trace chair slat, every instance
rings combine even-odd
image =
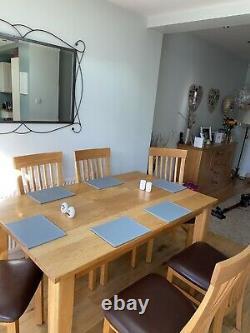
[[[18,178],[18,184],[19,190],[21,194],[27,193],[31,191],[39,190],[50,187],[59,185],[63,185],[62,160],[62,152],[57,152],[55,153],[46,153],[36,154],[24,156],[14,157],[14,165],[16,170],[20,170],[21,174]]]
[[[169,181],[172,181],[173,179],[173,164],[174,160],[173,157],[170,157],[169,173]],[[167,177],[166,178],[167,180]]]
[[[77,182],[82,182],[90,179],[101,178],[110,175],[110,148],[101,148],[99,149],[90,149],[75,151],[75,160],[76,174],[76,178]],[[82,175],[79,169],[80,167],[79,161],[83,162],[84,175]]]
[[[158,172],[159,169],[158,164],[159,164],[158,160],[158,156],[156,156],[155,159],[155,176],[158,177],[159,177]]]
[[[41,166],[38,165],[37,168],[38,182],[39,190],[42,190],[43,188],[42,179],[41,170]]]
[[[164,148],[152,147],[149,151],[148,174],[153,176],[163,178],[167,180],[176,182],[183,183],[185,163],[187,156],[187,151],[185,150],[169,148]]]
[[[177,178],[178,166],[178,160],[180,159],[176,158],[174,160],[174,167],[175,165],[174,170],[174,182],[177,182]]]
[[[103,163],[101,158],[98,159],[98,165],[99,175],[102,179],[104,177],[103,168]]]

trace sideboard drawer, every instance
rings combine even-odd
[[[179,145],[179,148],[188,150],[188,152],[185,169],[184,176],[184,182],[192,182],[198,185],[200,191],[204,193],[213,195],[213,193],[221,189],[231,182],[231,175],[232,163],[236,146],[235,142],[228,144],[211,145],[201,149],[197,148],[187,145]]]

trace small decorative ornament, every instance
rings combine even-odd
[[[197,110],[201,102],[203,95],[203,90],[202,86],[193,84],[190,88],[189,91],[189,97],[188,99],[189,109],[191,109],[193,113],[194,112]]]
[[[227,96],[223,99],[222,104],[222,111],[224,115],[224,117],[231,117],[233,115],[236,104],[235,101],[235,97],[231,96]]]
[[[66,214],[69,207],[68,203],[67,202],[63,202],[65,203],[62,203],[61,208],[61,212],[64,214]]]
[[[212,88],[209,90],[208,97],[208,107],[210,112],[213,112],[218,104],[220,97],[220,91],[221,90]]]
[[[72,206],[70,207],[68,207],[66,214],[68,217],[68,218],[73,219],[75,216],[76,212],[74,207]]]
[[[200,137],[195,137],[194,143],[193,146],[197,148],[203,148],[204,146],[204,138]]]
[[[61,212],[67,216],[68,218],[73,219],[75,217],[76,213],[75,208],[73,206],[69,206],[67,202],[64,202],[61,206]]]
[[[203,94],[203,89],[201,85],[198,85],[194,84],[190,86],[188,96],[188,114],[187,129],[184,142],[186,143],[184,144],[189,144],[191,140],[192,136],[192,129],[196,122],[196,112],[202,100]]]

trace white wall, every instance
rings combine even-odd
[[[101,147],[110,146],[112,150],[112,169],[114,173],[118,173],[133,170],[145,170],[147,162],[147,150],[149,145],[152,126],[159,66],[162,36],[159,32],[146,29],[146,23],[142,17],[120,8],[103,0],[77,0],[73,1],[61,0],[52,1],[48,0],[39,1],[27,0],[11,0],[1,4],[1,18],[11,21],[49,30],[72,43],[79,39],[83,39],[87,45],[87,50],[83,65],[84,81],[84,98],[80,113],[83,124],[83,130],[81,134],[75,136],[69,128],[52,134],[37,135],[33,134],[21,136],[15,135],[0,136],[0,156],[10,156],[47,151],[63,151],[65,156],[65,178],[72,178],[74,174],[73,167],[73,150],[88,147]],[[12,126],[0,125],[0,131],[8,130]],[[52,128],[51,126],[39,125],[33,128],[40,129]],[[0,31],[7,32],[7,28],[1,24]]]
[[[186,130],[188,109],[188,91],[191,84],[195,83],[203,86],[204,94],[202,102],[197,112],[197,121],[195,127],[198,133],[200,126],[212,126],[214,130],[222,127],[222,122],[223,116],[220,108],[222,99],[225,96],[233,93],[243,85],[247,66],[246,62],[237,59],[226,51],[199,38],[189,33],[179,33],[181,34],[165,35],[162,52],[158,89],[153,130],[154,133],[159,133],[163,136],[165,143],[168,139],[168,146],[175,146],[179,138],[179,133]],[[219,104],[213,113],[209,113],[207,105],[207,95],[210,88],[219,88],[222,96]]]

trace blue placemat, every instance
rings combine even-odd
[[[16,237],[23,245],[30,249],[49,242],[65,236],[65,232],[47,219],[47,218],[42,215],[38,215],[29,218],[7,224],[6,223],[6,227],[10,230],[12,235]]]
[[[98,189],[103,189],[116,186],[123,184],[123,182],[113,177],[103,177],[105,178],[101,178],[90,180],[87,183],[92,186]]]
[[[35,201],[41,204],[52,202],[58,200],[60,200],[64,198],[70,197],[75,195],[75,193],[71,192],[68,190],[62,187],[52,187],[54,188],[45,189],[38,191],[28,193],[28,196]]]
[[[145,209],[145,211],[146,211],[151,214],[158,218],[167,223],[169,223],[188,214],[192,212],[192,211],[177,204],[170,202],[166,201],[151,207]]]
[[[157,179],[153,181],[153,186],[160,188],[169,192],[175,193],[186,189],[186,187],[178,183],[172,182],[166,181],[168,180],[161,179]]]
[[[114,247],[118,247],[147,233],[150,232],[150,229],[146,227],[127,217],[123,217],[116,220],[91,228],[90,230]]]

